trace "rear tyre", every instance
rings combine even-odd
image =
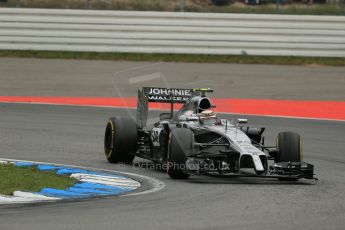
[[[167,170],[169,176],[174,179],[185,179],[189,178],[190,174],[183,172],[186,168],[185,161],[187,156],[193,153],[194,145],[194,136],[192,131],[188,129],[182,128],[177,128],[171,131],[168,146]]]
[[[282,132],[278,134],[277,139],[277,145],[278,153],[276,159],[275,157],[275,161],[276,163],[283,162],[300,162],[302,159],[302,144],[301,139],[299,134],[294,132]],[[299,179],[291,178],[279,178],[279,180],[290,181],[296,181]]]
[[[108,121],[105,132],[104,142],[104,146],[105,154],[107,160],[112,163],[117,163],[122,162],[128,164],[132,162],[135,157],[135,153],[137,149],[137,125],[135,121],[131,119],[115,116],[116,117],[111,117]]]

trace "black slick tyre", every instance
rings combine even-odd
[[[278,152],[277,156],[275,159],[275,163],[282,162],[300,162],[302,159],[302,144],[301,139],[299,134],[294,132],[282,132],[278,134],[277,139],[277,144]]]
[[[122,162],[128,164],[132,162],[135,157],[135,153],[137,149],[137,125],[135,121],[131,119],[122,117],[115,116],[110,118],[106,126],[104,141],[104,145],[105,155],[107,160],[112,163],[117,163]]]
[[[302,159],[302,144],[301,139],[299,134],[294,132],[282,132],[278,134],[277,139],[277,143],[278,153],[276,159],[275,157],[275,161],[276,163],[283,162],[300,162]],[[299,179],[295,178],[279,178],[279,180],[286,181],[296,181]]]
[[[184,128],[176,128],[171,131],[168,146],[167,170],[168,175],[173,179],[187,179],[190,175],[185,172],[184,173],[186,156],[187,156],[193,153],[194,146],[194,136],[192,131],[188,129]]]

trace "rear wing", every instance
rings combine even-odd
[[[148,102],[167,103],[171,103],[171,118],[173,114],[173,103],[184,103],[188,101],[191,97],[196,96],[200,96],[204,97],[206,93],[212,93],[214,90],[207,88],[185,89],[170,88],[148,87],[143,87],[141,91],[139,89],[138,91],[137,114],[137,123],[140,128],[142,128],[146,126],[147,119],[148,115]]]

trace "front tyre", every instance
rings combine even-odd
[[[174,179],[185,179],[189,178],[189,174],[184,172],[186,166],[185,164],[186,156],[193,154],[194,144],[194,135],[192,131],[188,129],[182,128],[176,128],[171,131],[168,146],[167,170],[169,176]]]
[[[294,132],[282,132],[278,134],[277,139],[277,145],[278,153],[276,159],[275,157],[275,161],[276,163],[283,162],[300,162],[302,159],[302,144],[301,139],[299,134]],[[299,179],[293,178],[279,178],[279,180],[290,181],[296,181]]]
[[[282,162],[300,162],[302,159],[302,144],[301,139],[299,134],[294,132],[282,132],[278,134],[277,139],[277,146],[278,152],[277,156],[275,159],[275,163]]]
[[[137,149],[137,125],[135,121],[131,119],[116,116],[110,118],[106,126],[104,141],[104,145],[105,155],[107,160],[112,163],[117,163],[122,162],[128,164],[132,162],[135,157],[135,153]]]

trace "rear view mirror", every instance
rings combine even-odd
[[[238,118],[237,121],[237,123],[242,124],[247,124],[248,123],[248,119],[240,118]]]

